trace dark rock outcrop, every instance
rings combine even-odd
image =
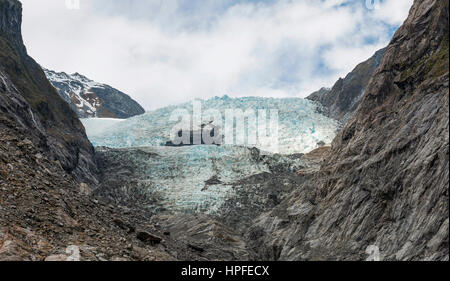
[[[76,113],[79,118],[115,118],[124,119],[145,113],[145,110],[134,100],[124,93],[108,85],[95,82],[82,75],[77,73],[70,75],[63,72],[59,73],[48,69],[44,69],[45,74],[49,80],[56,89],[59,94],[70,106]]]
[[[177,239],[187,244],[187,249],[198,256],[198,260],[209,261],[216,261],[220,260],[231,261],[243,261],[254,260],[255,256],[250,252],[245,241],[240,233],[222,222],[222,221],[203,214],[187,214],[180,213],[167,215],[161,214],[152,218],[152,222],[156,223],[165,229],[170,230],[170,237],[177,237]]]
[[[209,134],[212,140],[212,144],[217,145],[221,145],[224,141],[224,136],[220,134],[222,131],[220,127],[215,126],[210,123],[201,125],[201,130],[196,131],[192,130],[186,130],[184,133],[183,130],[178,131],[177,135],[178,139],[177,141],[174,140],[170,140],[166,142],[165,146],[174,147],[190,146],[195,145],[195,140],[199,138],[200,142],[198,145],[205,145],[205,142],[202,136],[204,134]],[[183,133],[189,135],[189,143],[184,143],[183,137]],[[208,126],[207,131],[204,127]],[[178,143],[176,145],[174,141]],[[217,131],[217,137],[216,134],[216,129]]]
[[[162,240],[163,239],[159,237],[149,233],[145,231],[138,231],[136,235],[137,239],[147,244],[152,245],[160,244]]]
[[[318,102],[325,107],[326,111],[324,112],[327,116],[338,120],[343,124],[344,124],[353,117],[359,106],[365,89],[369,83],[370,79],[375,71],[380,65],[385,49],[381,49],[374,54],[371,58],[366,61],[361,63],[351,72],[347,75],[344,79],[340,78],[331,89],[323,88],[307,97],[307,99]]]
[[[253,248],[262,259],[283,260],[357,260],[370,259],[401,260],[449,260],[449,252],[449,72],[448,25],[449,2],[444,0],[416,0],[405,23],[395,34],[385,53],[381,64],[371,79],[358,111],[334,140],[331,151],[318,173],[296,189],[291,195],[272,211],[259,217],[248,235]]]

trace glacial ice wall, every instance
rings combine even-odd
[[[339,126],[338,122],[319,113],[320,105],[305,99],[297,98],[268,98],[254,97],[232,98],[225,96],[200,101],[203,113],[212,109],[220,111],[225,119],[225,111],[229,109],[246,111],[251,108],[256,114],[260,110],[266,110],[268,118],[271,110],[278,110],[278,145],[275,152],[273,147],[259,141],[255,144],[243,144],[243,146],[256,147],[263,151],[287,154],[308,152],[316,148],[320,142],[331,143]],[[88,120],[82,120],[86,127],[88,136],[94,146],[104,146],[115,148],[153,146],[162,146],[171,140],[171,132],[173,128],[179,121],[169,121],[173,111],[182,109],[193,114],[193,103],[189,102],[178,105],[163,108],[113,124],[105,119],[109,127],[105,128],[100,120],[94,124]],[[245,135],[247,136],[249,130],[255,129],[246,121]],[[204,118],[202,122],[208,122]]]

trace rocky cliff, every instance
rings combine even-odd
[[[353,117],[359,106],[365,90],[374,72],[380,65],[385,49],[381,49],[374,54],[371,58],[366,61],[361,63],[344,78],[345,79],[340,78],[331,89],[323,88],[307,97],[307,99],[318,102],[325,107],[325,114],[330,117],[339,121],[344,124]]]
[[[449,103],[448,24],[449,2],[444,0],[416,0],[405,23],[395,34],[385,52],[380,66],[373,75],[357,112],[335,139],[331,150],[319,172],[297,188],[291,195],[272,211],[260,216],[247,237],[262,259],[285,260],[357,260],[366,259],[405,260],[449,260]]]
[[[2,74],[2,90],[8,92],[13,91],[20,95],[29,106],[28,113],[32,117],[21,115],[26,113],[17,111],[17,102],[23,102],[16,99],[4,101],[0,104],[3,116],[9,115],[17,121],[22,120],[19,125],[28,126],[33,126],[41,130],[30,129],[30,135],[36,135],[39,140],[39,145],[51,159],[57,160],[63,168],[79,182],[84,182],[90,184],[97,184],[96,175],[97,171],[95,163],[93,148],[85,134],[84,128],[68,105],[61,99],[47,79],[39,65],[28,55],[22,40],[21,29],[21,5],[19,1],[3,0],[0,4],[0,67]],[[12,106],[8,109],[6,105]],[[6,95],[1,98],[6,99]]]
[[[76,113],[79,118],[116,118],[123,119],[138,115],[145,113],[145,111],[139,104],[124,93],[108,85],[93,81],[78,73],[71,74],[67,74],[63,72],[59,73],[48,69],[44,69],[45,74],[49,80],[56,89],[59,94],[70,106]]]

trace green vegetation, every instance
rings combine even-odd
[[[426,73],[429,73],[430,77],[438,77],[445,74],[449,72],[449,32],[447,29],[447,32],[443,38],[441,44],[439,51],[434,54],[433,55],[426,66],[426,70],[430,70]]]
[[[412,67],[408,69],[403,72],[401,77],[401,81],[405,81],[409,79],[414,79],[417,77],[424,77],[424,79],[427,79],[441,76],[449,72],[449,32],[448,29],[446,33],[442,38],[440,46],[438,50],[430,56],[425,57],[415,63]]]

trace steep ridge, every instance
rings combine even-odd
[[[307,97],[307,99],[318,102],[325,107],[325,114],[330,117],[339,121],[344,125],[351,119],[357,110],[363,96],[365,89],[370,81],[370,79],[375,71],[380,65],[385,49],[381,49],[374,54],[371,58],[355,67],[344,79],[340,78],[331,89],[323,88]]]
[[[59,94],[70,106],[76,113],[79,118],[115,118],[124,119],[145,113],[145,111],[139,104],[124,93],[108,85],[96,82],[78,73],[70,74],[44,69],[45,74],[49,80],[56,89]]]
[[[0,46],[0,65],[2,73],[2,79],[8,79],[14,86],[15,91],[19,93],[27,102],[36,115],[34,119],[38,127],[42,127],[41,133],[46,136],[40,138],[40,147],[53,159],[57,160],[65,170],[73,176],[77,181],[95,185],[99,182],[96,177],[97,171],[94,156],[94,150],[86,136],[83,126],[69,106],[62,100],[48,81],[44,73],[40,67],[32,58],[28,56],[21,36],[21,5],[19,1],[3,0],[0,3]],[[5,108],[1,114],[5,114]],[[22,118],[28,119],[27,115]]]
[[[262,259],[284,260],[356,260],[364,259],[407,260],[449,260],[449,231],[449,106],[448,21],[449,5],[447,0],[416,0],[405,23],[395,34],[385,52],[381,65],[374,74],[362,100],[359,110],[334,140],[331,151],[325,159],[320,171],[299,187],[275,209],[259,217],[247,237],[252,247]]]

